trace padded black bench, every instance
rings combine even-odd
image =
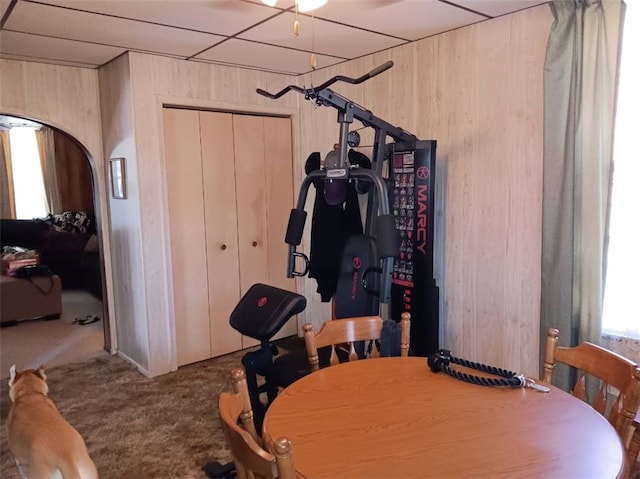
[[[257,431],[261,431],[264,416],[269,405],[276,397],[279,387],[285,387],[309,372],[306,354],[285,354],[278,358],[278,348],[270,342],[291,317],[303,311],[306,306],[306,298],[298,294],[269,285],[258,283],[250,287],[231,313],[230,324],[234,329],[244,335],[260,341],[260,348],[245,354],[242,361],[245,371]],[[266,405],[262,402],[260,396],[265,392],[267,396]],[[258,387],[258,376],[264,377],[264,383]]]

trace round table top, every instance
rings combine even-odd
[[[277,437],[286,436],[291,440],[296,471],[304,478],[358,479],[431,478],[518,478],[525,477],[570,479],[575,478],[617,478],[622,472],[624,453],[618,434],[606,419],[585,403],[553,386],[548,394],[527,388],[493,388],[466,383],[442,373],[432,373],[423,357],[393,357],[363,360],[331,366],[304,377],[282,391],[268,409],[264,420],[263,435],[267,448]]]

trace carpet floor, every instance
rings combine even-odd
[[[177,371],[155,378],[146,378],[128,363],[115,356],[100,357],[84,362],[55,367],[46,371],[50,390],[49,395],[63,415],[82,435],[102,479],[207,478],[201,468],[207,463],[213,461],[227,462],[231,458],[218,420],[217,404],[219,393],[229,388],[228,380],[230,369],[241,366],[241,358],[246,351],[239,352],[182,367]],[[7,380],[3,380],[0,389],[0,476],[4,479],[20,479],[19,474],[7,445],[6,420],[10,405]]]
[[[102,318],[103,314],[101,301],[85,291],[71,290],[62,290],[62,314],[60,319],[48,321],[40,320],[19,321],[16,326],[0,328],[0,379],[8,379],[10,366],[15,364],[18,370],[34,368],[44,365],[46,369],[76,362],[83,361],[108,354],[104,349],[103,320],[84,325],[74,324],[74,319],[94,315]]]

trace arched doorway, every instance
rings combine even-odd
[[[69,218],[66,212],[74,212],[74,219],[86,215],[86,229],[65,231],[59,223],[44,232],[40,245],[47,250],[47,257],[52,269],[62,279],[63,301],[62,317],[67,323],[72,320],[86,320],[97,308],[98,316],[102,321],[90,329],[99,332],[100,338],[92,334],[91,342],[101,341],[102,350],[111,351],[111,332],[106,295],[106,288],[102,234],[100,201],[97,188],[95,163],[85,147],[68,133],[35,119],[27,119],[0,112],[0,128],[6,129],[34,122],[46,128],[50,141],[48,155],[54,157],[55,169],[42,173],[56,176],[54,184],[59,188],[59,200],[53,215],[37,223],[50,223],[54,220],[63,220]],[[78,348],[79,359],[87,352],[87,344],[81,344],[77,339],[65,342],[62,338],[56,337],[55,348]],[[73,358],[73,351],[61,351],[66,358]],[[86,328],[80,339],[89,337]],[[3,208],[3,223],[6,212]],[[86,315],[82,312],[92,312]]]

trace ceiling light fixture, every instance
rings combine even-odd
[[[328,0],[296,0],[296,4],[298,12],[307,12],[312,11],[326,4]],[[278,0],[260,0],[265,4],[271,7],[275,6]]]
[[[299,12],[307,12],[312,11],[326,4],[328,0],[296,0],[297,7]]]

